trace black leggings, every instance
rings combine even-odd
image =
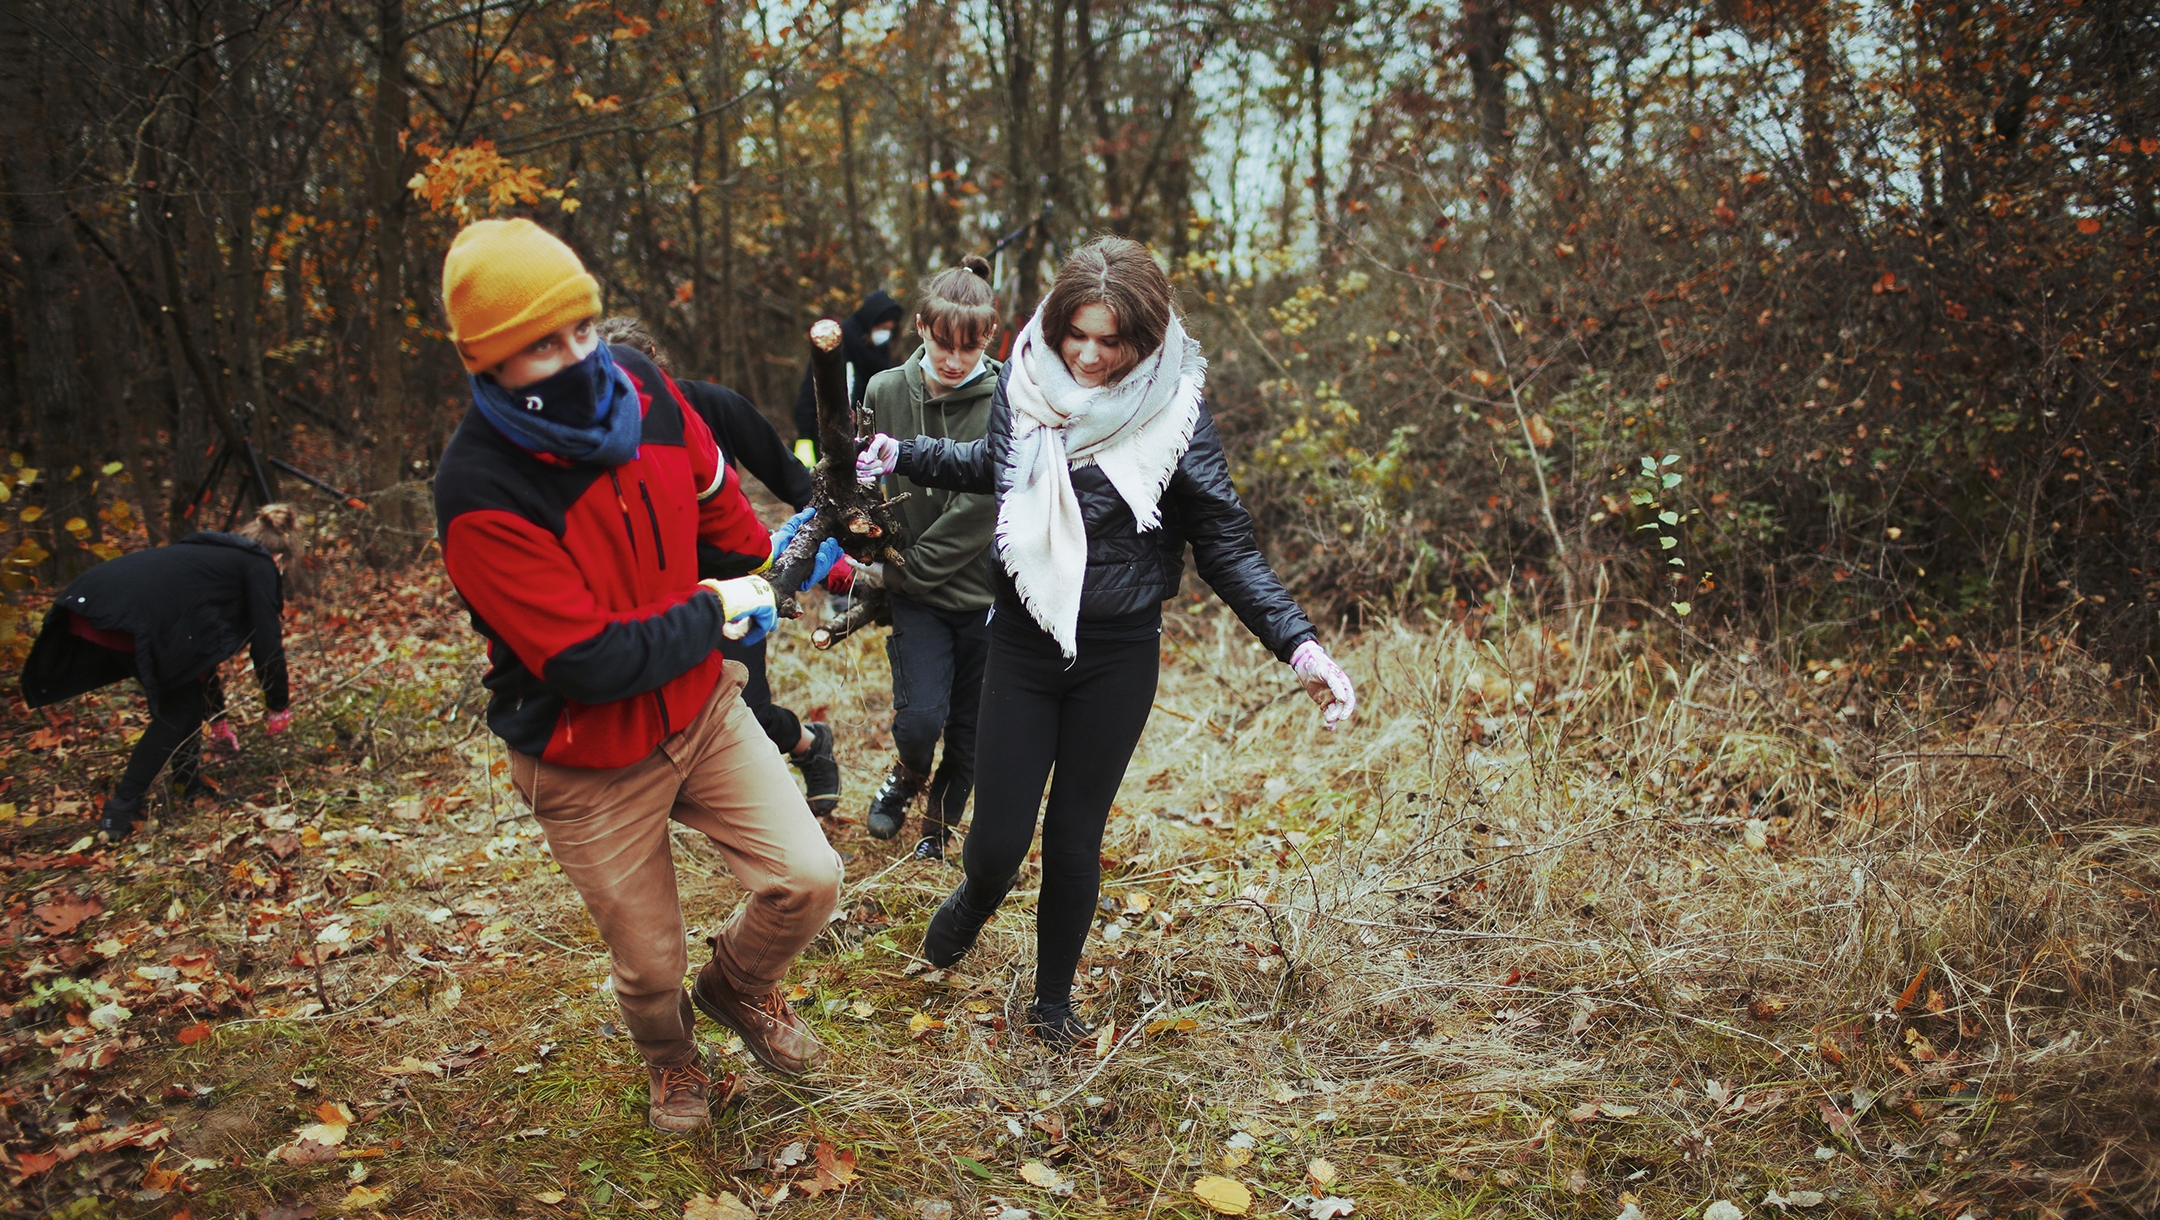
[[[792,754],[800,744],[802,729],[800,720],[794,712],[775,703],[767,675],[765,639],[748,645],[723,638],[718,649],[724,658],[742,663],[749,672],[741,697],[766,735],[783,754]]]
[[[1100,882],[1100,852],[1107,816],[1152,707],[1159,671],[1159,636],[1109,641],[1082,640],[1072,661],[1024,614],[1002,604],[992,620],[977,738],[979,759],[974,821],[961,853],[970,891],[986,904],[1008,893],[1034,839],[1037,810],[1049,781],[1048,801],[1043,810],[1035,997],[1045,1003],[1069,1003],[1071,985],[1094,917]]]
[[[959,823],[974,785],[978,717],[990,631],[984,610],[951,612],[895,594],[888,594],[893,626],[886,644],[894,691],[893,742],[901,762],[918,775],[931,775],[924,830],[945,842]],[[945,754],[932,775],[933,761],[942,736]]]
[[[135,746],[110,800],[123,809],[136,810],[162,768],[170,761],[173,780],[187,790],[198,786],[201,761],[201,727],[206,719],[224,715],[225,700],[218,672],[214,669],[199,678],[161,686],[155,695],[156,712]],[[135,655],[101,647],[84,651],[92,656],[103,685],[138,676]]]

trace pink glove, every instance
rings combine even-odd
[[[851,590],[856,569],[848,556],[842,554],[834,563],[828,573],[824,584],[829,593],[845,593]]]
[[[895,472],[899,455],[899,444],[893,437],[880,433],[873,436],[861,449],[856,460],[856,473],[859,482],[866,485],[874,482],[878,478]]]
[[[235,728],[229,720],[222,719],[213,723],[208,732],[209,739],[213,745],[235,754],[239,754],[241,747]]]
[[[1295,650],[1290,663],[1309,696],[1324,709],[1323,718],[1325,728],[1332,730],[1350,719],[1356,708],[1355,690],[1349,676],[1329,656],[1317,642],[1308,640]]]
[[[281,711],[271,712],[265,717],[264,724],[266,733],[274,735],[281,733],[287,729],[292,721],[294,712],[290,707]]]

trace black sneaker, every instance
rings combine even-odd
[[[806,797],[813,814],[821,818],[830,815],[840,802],[841,778],[834,751],[834,734],[825,722],[808,722],[803,726],[813,738],[813,746],[806,755],[789,755],[789,762],[802,772],[807,790]]]
[[[1069,1002],[1048,1004],[1034,1001],[1027,1009],[1026,1027],[1031,1034],[1054,1050],[1066,1050],[1093,1038],[1095,1031],[1074,1013]]]
[[[1016,877],[1007,879],[986,902],[972,893],[965,877],[934,913],[924,935],[921,953],[933,968],[944,969],[956,965],[974,946],[983,928],[1001,904]]]
[[[906,764],[896,762],[888,776],[874,796],[866,817],[866,828],[873,839],[888,840],[896,838],[906,820],[908,810],[925,787],[925,777],[911,770]]]
[[[943,861],[945,857],[944,841],[935,835],[922,838],[916,845],[910,854],[911,859],[919,861]]]
[[[142,817],[140,801],[123,803],[115,799],[108,799],[100,814],[97,833],[100,841],[109,844],[120,842],[128,838]]]

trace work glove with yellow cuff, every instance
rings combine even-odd
[[[758,576],[747,576],[727,580],[707,579],[698,583],[718,596],[723,607],[724,619],[723,633],[727,638],[751,645],[763,639],[777,623],[777,609],[773,590],[766,580]]]

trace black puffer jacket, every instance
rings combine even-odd
[[[1162,527],[1143,533],[1127,504],[1103,472],[1092,464],[1071,471],[1071,480],[1084,516],[1089,545],[1080,611],[1082,633],[1090,620],[1118,619],[1151,609],[1176,595],[1183,575],[1185,547],[1190,543],[1200,575],[1262,643],[1284,661],[1316,631],[1260,553],[1251,519],[1237,495],[1217,432],[1204,404],[1192,439],[1160,499]],[[1008,365],[993,397],[987,434],[966,444],[929,436],[901,441],[896,473],[919,484],[1003,497],[1010,485],[1011,410],[1007,398]],[[1010,606],[1020,601],[1010,575],[998,565],[999,597]]]
[[[124,555],[85,571],[56,598],[23,668],[21,684],[24,701],[33,708],[74,697],[98,686],[103,671],[84,655],[97,647],[70,632],[68,617],[80,616],[92,627],[133,635],[138,674],[156,714],[159,690],[200,677],[247,646],[269,710],[285,710],[290,692],[280,622],[283,603],[281,576],[270,553],[255,542],[230,534],[204,530],[170,545]]]

